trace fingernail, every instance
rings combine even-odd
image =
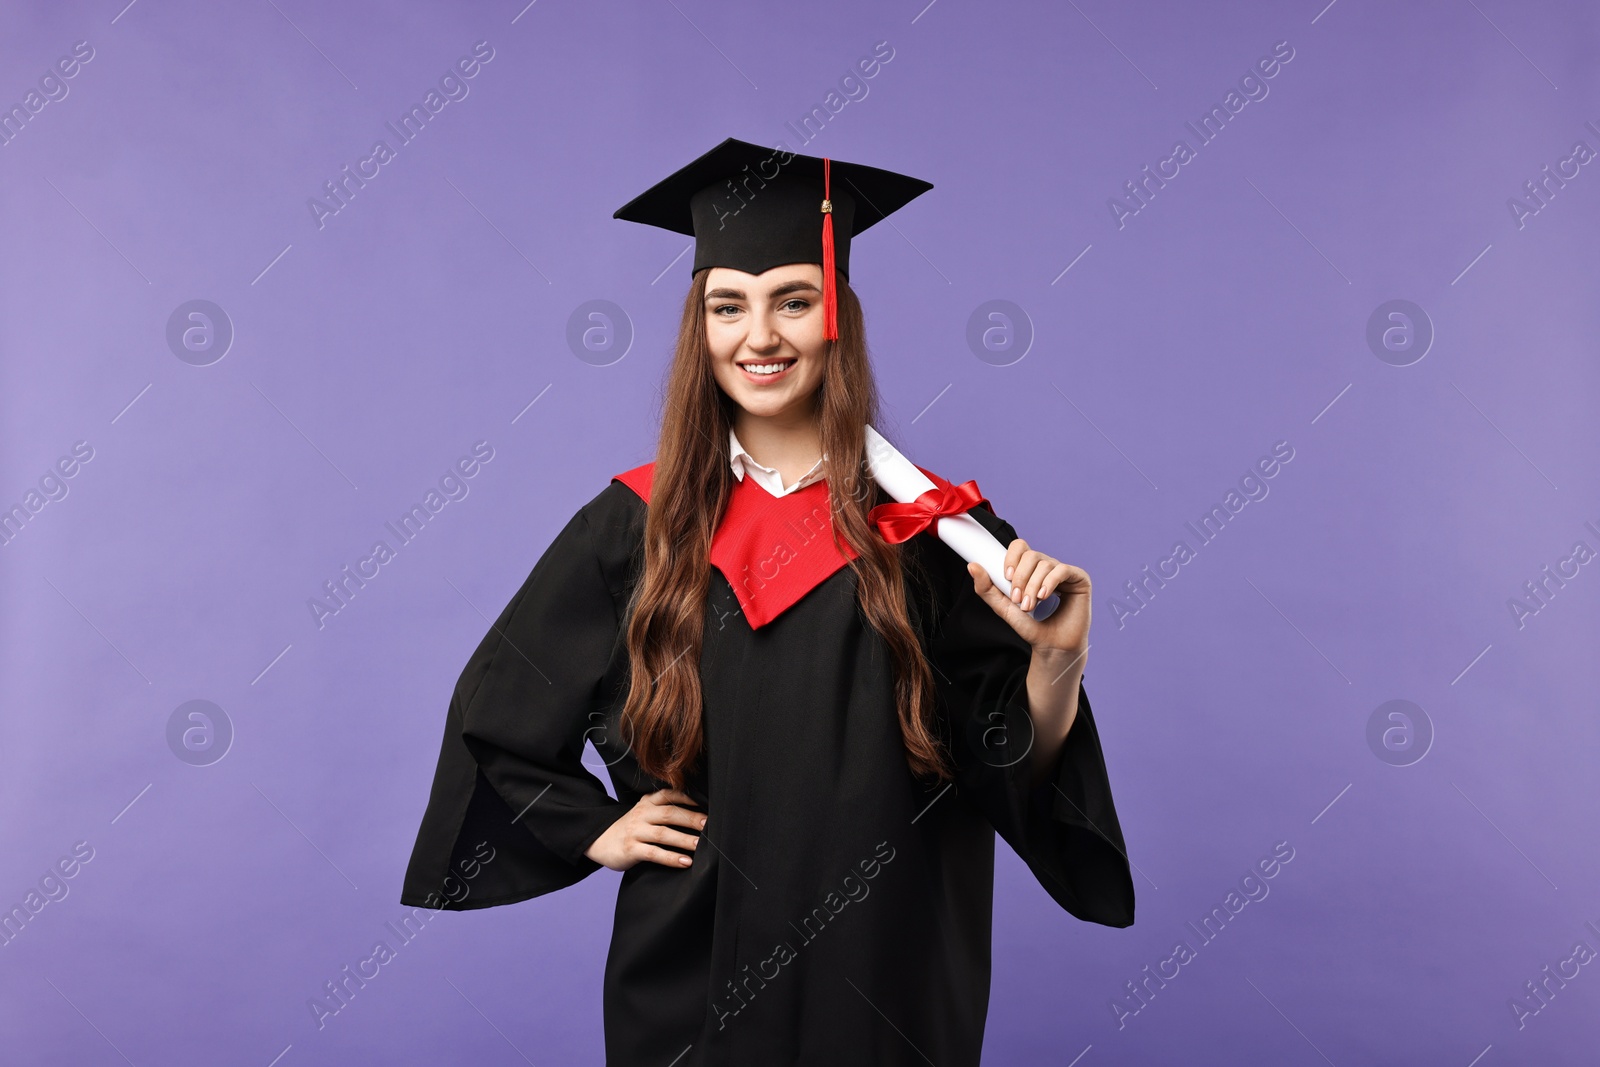
[[[680,864],[685,866],[690,865],[691,861],[691,857],[687,856],[680,856]]]
[[[1004,573],[1007,580],[1010,580],[1013,574],[1014,568],[1013,566],[1007,566]]]

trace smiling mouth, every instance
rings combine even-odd
[[[796,364],[796,359],[765,361],[755,361],[739,364],[740,368],[748,379],[761,382],[771,381],[784,377],[790,368]]]

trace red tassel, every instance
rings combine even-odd
[[[827,341],[838,339],[837,316],[837,297],[835,277],[835,255],[833,221],[831,198],[830,160],[824,156],[824,179],[825,189],[823,205],[822,244],[823,249],[822,272],[823,306],[825,319],[824,336]]]

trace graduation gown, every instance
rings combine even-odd
[[[701,658],[704,748],[685,789],[709,819],[688,869],[641,861],[621,876],[603,985],[604,1040],[608,1067],[979,1064],[989,994],[995,833],[1002,835],[1057,904],[1078,919],[1121,928],[1133,923],[1134,890],[1094,717],[1082,686],[1076,719],[1046,783],[1028,788],[1027,643],[975,593],[963,560],[928,530],[901,545],[916,628],[935,677],[940,731],[956,771],[954,781],[931,787],[908,768],[893,697],[893,657],[857,607],[855,573],[831,542],[826,480],[776,498],[749,476],[737,481],[714,543]],[[403,883],[403,905],[460,910],[514,903],[574,884],[601,866],[583,854],[599,835],[660,782],[641,773],[617,727],[629,677],[624,618],[640,566],[652,464],[616,476],[558,534],[467,662],[452,695],[430,797]],[[969,512],[1006,544],[1017,536],[984,502]],[[580,761],[587,740],[604,760],[617,800]]]

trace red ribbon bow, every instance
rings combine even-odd
[[[904,542],[919,532],[934,526],[938,519],[964,513],[984,499],[974,479],[955,485],[934,475],[935,487],[922,493],[915,501],[907,503],[888,503],[875,506],[869,512],[868,519],[875,524],[884,540],[892,544]]]

